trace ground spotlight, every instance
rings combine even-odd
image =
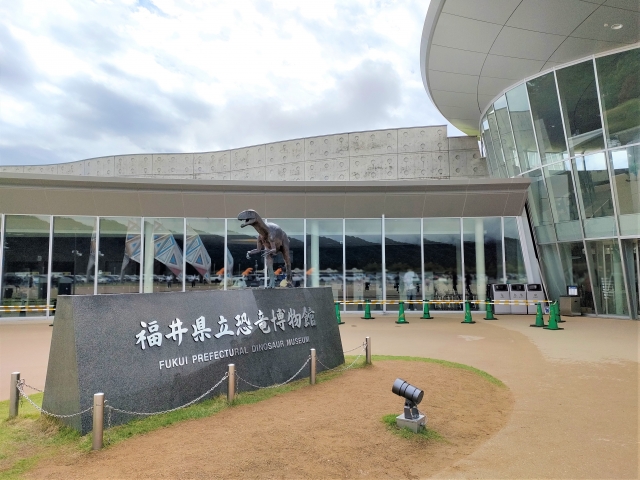
[[[426,416],[420,413],[417,406],[422,401],[424,394],[422,390],[399,378],[394,381],[392,388],[393,393],[405,399],[404,414],[397,417],[397,425],[400,427],[407,427],[411,429],[416,433],[426,425]]]

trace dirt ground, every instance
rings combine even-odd
[[[374,355],[403,355],[437,358],[474,366],[504,381],[514,402],[498,414],[475,387],[495,388],[477,376],[427,363],[378,362],[370,369],[349,372],[336,380],[256,404],[232,409],[209,419],[183,423],[128,441],[95,454],[71,458],[62,457],[33,471],[33,478],[128,478],[145,477],[172,478],[258,477],[301,478],[403,478],[411,474],[424,478],[546,478],[550,479],[639,478],[639,354],[640,322],[605,318],[565,318],[562,332],[530,328],[533,317],[501,316],[495,322],[475,318],[477,324],[461,325],[462,315],[433,312],[434,320],[418,320],[419,314],[407,311],[407,325],[396,325],[394,316],[375,313],[376,320],[360,320],[361,313],[343,314],[344,324],[340,328],[344,350],[360,345],[366,336],[371,336]],[[21,371],[28,384],[43,387],[51,332],[48,323],[14,325],[0,322],[0,398],[7,398],[9,371]],[[422,407],[429,418],[429,424],[451,443],[411,445],[385,431],[380,416],[401,411],[402,401],[389,391],[394,378],[404,376],[427,391]],[[479,428],[477,418],[490,422]],[[441,377],[442,371],[455,377]],[[481,383],[465,384],[468,379]]]
[[[228,409],[212,417],[171,426],[89,455],[57,459],[43,464],[30,474],[31,478],[89,479],[134,478],[303,478],[314,479],[337,478],[417,478],[433,474],[468,454],[506,424],[513,406],[513,396],[507,388],[500,388],[474,373],[430,363],[402,361],[380,361],[370,367],[349,370],[336,379],[273,398],[257,404]],[[404,439],[388,431],[381,419],[384,415],[402,412],[403,400],[391,392],[391,386],[397,377],[426,388],[425,397],[419,408],[427,414],[429,427],[443,436],[445,441]]]

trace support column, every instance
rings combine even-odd
[[[484,218],[475,218],[475,238],[476,270],[476,282],[477,300],[482,301],[486,300],[486,286],[485,255],[484,230]],[[484,311],[485,309],[485,304],[479,304],[479,310]]]
[[[310,264],[311,271],[311,284],[308,286],[315,287],[319,287],[319,226],[317,220],[311,220],[311,227],[310,231],[311,265]]]
[[[153,224],[145,221],[143,226],[144,234],[144,259],[143,266],[144,264],[143,279],[143,293],[153,293],[153,280],[154,262],[155,252],[153,238]]]
[[[614,284],[613,286],[614,290],[615,312],[616,315],[623,315],[624,309],[624,305],[626,301],[625,294],[625,289],[621,261],[621,255],[617,253],[618,251],[617,245],[613,244],[611,246],[611,257],[613,278]]]

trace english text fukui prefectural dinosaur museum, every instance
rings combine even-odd
[[[329,286],[345,311],[363,308],[349,301],[440,300],[433,309],[462,309],[461,300],[485,300],[494,285],[540,284],[549,300],[573,294],[580,314],[637,319],[638,315],[640,262],[640,49],[638,27],[640,12],[628,2],[581,2],[581,9],[566,8],[565,2],[549,2],[543,12],[531,7],[535,2],[501,2],[502,8],[488,8],[499,2],[432,0],[426,16],[419,59],[426,93],[448,121],[469,136],[448,137],[446,125],[338,133],[210,152],[124,154],[50,165],[0,166],[0,319],[53,317],[58,295],[87,295],[268,287],[263,258],[245,254],[256,246],[256,230],[242,229],[237,214],[252,208],[266,221],[278,224],[289,236],[293,287]],[[277,288],[284,279],[283,258],[273,258]],[[397,304],[372,303],[375,310],[398,309]]]

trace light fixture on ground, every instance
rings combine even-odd
[[[393,393],[405,399],[404,414],[399,415],[396,419],[396,423],[399,428],[405,427],[410,429],[416,433],[425,428],[427,417],[419,411],[417,406],[423,400],[424,392],[416,387],[401,379],[397,378],[394,382],[392,388]]]

